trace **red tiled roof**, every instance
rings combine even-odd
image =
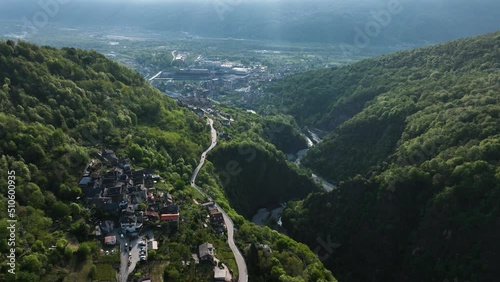
[[[161,216],[161,220],[164,221],[178,221],[179,219],[179,214],[162,214]]]
[[[105,245],[106,244],[115,244],[116,242],[116,236],[108,236],[104,238]]]

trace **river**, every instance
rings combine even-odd
[[[256,214],[252,218],[252,222],[258,225],[264,226],[269,218],[275,219],[280,227],[281,225],[281,215],[284,209],[285,204],[280,204],[280,207],[272,208],[262,208],[258,210]],[[303,136],[306,138],[308,148],[300,150],[294,154],[289,154],[288,159],[295,162],[300,167],[302,158],[305,156],[309,149],[318,144],[322,141],[318,134],[310,130],[307,131],[308,135]],[[313,173],[312,173],[311,177],[327,191],[331,191],[337,187],[334,184],[329,182],[323,178]]]

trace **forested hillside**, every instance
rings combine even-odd
[[[473,118],[498,102],[498,80],[500,65],[498,42],[500,37],[500,32],[489,35],[456,41],[425,48],[412,50],[372,59],[335,69],[321,70],[293,76],[278,82],[260,102],[266,108],[271,104],[280,105],[280,109],[295,117],[300,126],[318,127],[332,132],[325,142],[311,150],[303,162],[323,175],[335,181],[342,180],[357,173],[366,174],[371,167],[384,161],[395,152],[407,155],[412,140],[427,132],[432,133],[431,127],[440,120],[447,121],[446,125],[438,125],[451,131],[464,122],[459,119],[457,124],[451,123],[451,116],[457,113]],[[451,138],[444,145],[448,147],[459,141]],[[483,113],[478,119],[487,117]],[[443,136],[449,133],[443,132]]]
[[[130,157],[137,166],[150,167],[158,171],[173,183],[177,180],[188,180],[191,165],[195,165],[198,155],[209,141],[205,122],[186,110],[182,109],[147,84],[140,75],[113,62],[98,53],[66,48],[62,50],[37,46],[22,42],[0,42],[0,79],[2,86],[0,90],[0,149],[1,225],[2,239],[0,245],[2,254],[7,254],[9,249],[6,238],[7,171],[15,171],[18,229],[16,245],[18,281],[55,281],[68,274],[68,267],[74,252],[80,254],[78,244],[91,239],[91,212],[78,199],[83,193],[77,185],[83,169],[91,157],[95,158],[102,147],[116,148],[119,156]],[[7,275],[6,263],[2,263],[2,275]],[[186,161],[183,166],[178,166],[181,159]]]
[[[293,237],[312,246],[317,245],[317,235],[331,236],[331,241],[341,245],[325,263],[341,281],[452,281],[495,281],[499,274],[495,261],[500,261],[500,245],[494,238],[500,237],[500,62],[500,32],[368,60],[336,69],[319,71],[296,76],[278,83],[276,97],[284,97],[299,124],[317,126],[332,132],[324,141],[308,153],[303,163],[328,178],[339,181],[339,188],[329,193],[313,194],[303,201],[294,203],[285,212],[284,222]]]
[[[206,209],[194,203],[206,201],[187,185],[200,154],[210,143],[209,128],[206,121],[185,108],[178,107],[175,102],[150,86],[139,74],[112,61],[97,52],[68,48],[58,49],[37,46],[24,42],[0,42],[0,209],[0,248],[1,256],[0,281],[84,281],[101,276],[99,262],[119,261],[118,255],[104,256],[102,240],[95,237],[94,227],[100,219],[93,207],[86,201],[78,182],[88,161],[97,158],[102,148],[114,148],[118,157],[128,158],[135,168],[151,168],[166,181],[157,188],[171,193],[182,210],[182,221],[177,232],[161,231],[157,234],[160,246],[157,252],[150,252],[148,264],[134,274],[160,268],[159,275],[170,281],[194,280],[213,276],[212,268],[198,272],[180,262],[191,259],[194,246],[210,240],[219,250],[218,257],[235,269],[225,236],[203,227],[202,220],[206,219]],[[217,192],[217,200],[227,208],[241,232],[236,233],[239,246],[245,255],[250,254],[254,261],[248,263],[252,279],[258,281],[335,281],[332,275],[305,245],[296,242],[285,236],[249,223],[228,206],[223,190],[217,186],[215,173],[204,173],[202,183],[208,190]],[[8,179],[15,188],[16,246],[9,245],[7,202]],[[15,248],[16,260],[15,276],[8,273],[7,255],[11,248]],[[268,244],[273,250],[272,254],[261,250],[244,250],[250,245]],[[277,148],[262,140],[277,154]],[[114,277],[114,270],[109,263],[110,276]],[[15,180],[7,178],[15,170]]]

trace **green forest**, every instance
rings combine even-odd
[[[292,76],[276,83],[260,104],[276,101],[303,126],[319,128],[330,132],[324,141],[310,150],[302,163],[325,177],[339,184],[335,191],[310,194],[305,200],[291,203],[284,213],[284,225],[292,237],[313,247],[317,245],[318,236],[330,237],[339,246],[324,263],[340,281],[495,281],[500,273],[496,262],[500,260],[500,244],[494,238],[500,238],[500,32],[455,41],[366,60],[351,65]]]
[[[98,255],[103,243],[92,234],[98,214],[85,201],[78,181],[88,161],[96,157],[102,148],[112,148],[119,157],[128,158],[135,168],[153,168],[166,182],[157,189],[172,193],[181,206],[183,220],[177,232],[158,234],[161,248],[151,256],[151,266],[169,281],[197,281],[207,279],[209,272],[197,271],[180,263],[180,259],[189,260],[194,246],[203,240],[212,241],[220,252],[219,257],[234,270],[235,264],[224,238],[212,229],[203,227],[201,219],[207,214],[192,200],[205,201],[187,184],[202,151],[210,145],[210,135],[206,120],[183,108],[151,86],[139,74],[116,63],[96,52],[70,48],[59,49],[8,40],[0,43],[0,211],[1,281],[89,281],[114,275],[111,264],[117,257]],[[242,230],[235,235],[241,251],[254,259],[248,266],[255,281],[336,281],[308,247],[276,232],[253,225],[228,206],[219,176],[209,165],[201,178],[208,191],[215,191],[221,203],[235,219],[236,227]],[[8,243],[7,192],[9,171],[15,171],[16,198],[15,213],[17,221],[15,254],[17,262],[15,279],[7,273],[7,255],[11,247]],[[291,176],[303,174],[289,167],[275,146],[260,138],[253,146],[264,146]],[[273,248],[273,254],[246,247],[253,245],[266,244]],[[136,279],[151,270],[143,266],[134,274]],[[242,119],[243,123],[257,128],[259,120],[249,121]],[[301,140],[296,127],[291,133]],[[216,155],[223,159],[224,148]],[[303,190],[295,196],[304,195],[310,190]],[[290,123],[291,118],[282,118]],[[98,265],[108,265],[105,269]]]

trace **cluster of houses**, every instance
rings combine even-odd
[[[166,227],[172,229],[178,228],[180,217],[180,211],[179,206],[175,204],[171,194],[157,191],[154,185],[162,179],[150,169],[134,170],[128,160],[119,158],[112,150],[104,149],[99,154],[100,160],[92,160],[87,164],[79,184],[89,204],[100,212],[100,223],[96,228],[95,234],[103,239],[103,244],[112,247],[118,243],[115,227],[120,227],[123,235],[127,234],[132,237],[136,237],[145,226]],[[197,262],[207,262],[214,265],[214,281],[231,281],[231,275],[229,270],[225,265],[221,264],[215,256],[215,249],[213,245],[207,242],[198,246],[198,254],[193,254]],[[207,220],[217,232],[226,232],[223,213],[217,207],[213,201],[203,204],[208,213]],[[151,246],[148,245],[148,249],[158,249],[157,242],[151,240]],[[116,251],[113,249],[105,252],[107,254]]]
[[[153,224],[157,224],[162,221],[166,221],[169,227],[177,227],[179,219],[179,207],[174,204],[172,196],[168,193],[158,192],[154,187],[155,183],[161,180],[160,176],[154,174],[152,170],[148,169],[134,170],[128,160],[118,158],[112,150],[107,149],[103,149],[100,154],[101,163],[95,160],[89,162],[79,183],[79,185],[85,195],[88,202],[99,211],[108,219],[112,219],[119,222],[119,225],[124,233],[136,234],[146,225]],[[112,167],[105,171],[104,167]]]

